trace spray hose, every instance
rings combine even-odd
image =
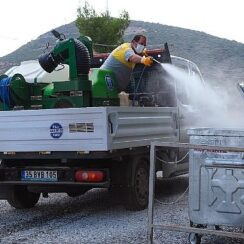
[[[139,78],[139,80],[136,87],[135,85],[134,87],[133,98],[132,103],[133,107],[135,104],[135,99],[138,89],[140,85],[143,74],[146,67],[147,66],[144,66]],[[133,75],[135,73],[132,73],[132,77]]]
[[[134,87],[133,102],[132,100],[133,107],[135,104],[135,98],[139,88],[142,78],[143,74],[145,70],[146,66],[144,66],[142,71],[141,72],[141,76],[140,74],[139,80],[136,87]],[[152,57],[150,57],[153,61],[161,65],[161,63],[157,60]],[[134,74],[133,72],[132,75]]]

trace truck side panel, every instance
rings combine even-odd
[[[19,152],[64,151],[108,151],[108,150],[151,145],[149,141],[156,140],[178,141],[179,136],[178,119],[178,112],[177,108],[143,107],[93,107],[91,108],[78,108],[35,110],[9,111],[4,111],[0,113],[0,152]]]
[[[111,109],[108,117],[111,124],[112,130],[111,128],[112,133],[109,137],[109,143],[110,149],[116,149],[132,147],[137,146],[141,146],[150,145],[151,140],[176,141],[180,140],[179,139],[178,116],[178,112],[177,108],[155,107],[143,107],[131,108],[125,107],[118,110],[114,109]]]

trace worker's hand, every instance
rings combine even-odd
[[[143,56],[141,59],[141,63],[145,65],[146,66],[151,66],[153,62],[152,58],[151,57],[147,57]]]
[[[142,53],[143,56],[148,57],[147,49],[145,47]]]

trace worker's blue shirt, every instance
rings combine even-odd
[[[118,87],[119,91],[125,90],[128,85],[130,81],[130,77],[135,64],[129,61],[130,57],[135,54],[135,53],[132,48],[130,43],[125,43],[119,46],[114,50],[112,52],[101,67],[101,69],[105,69],[113,71],[115,75],[116,79],[118,83]]]

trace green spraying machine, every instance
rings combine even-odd
[[[86,36],[81,36],[75,40],[75,38],[65,39],[63,35],[54,30],[51,32],[59,40],[55,46],[50,52],[42,54],[39,58],[39,62],[41,66],[46,72],[50,73],[54,71],[58,65],[69,64],[69,80],[65,81],[51,81],[51,83],[27,83],[21,74],[15,74],[12,78],[5,75],[0,76],[0,110],[34,109],[66,108],[81,107],[112,106],[119,106],[119,101],[116,81],[112,71],[104,70],[97,68],[90,69],[91,59],[93,55],[92,48],[92,40]]]

